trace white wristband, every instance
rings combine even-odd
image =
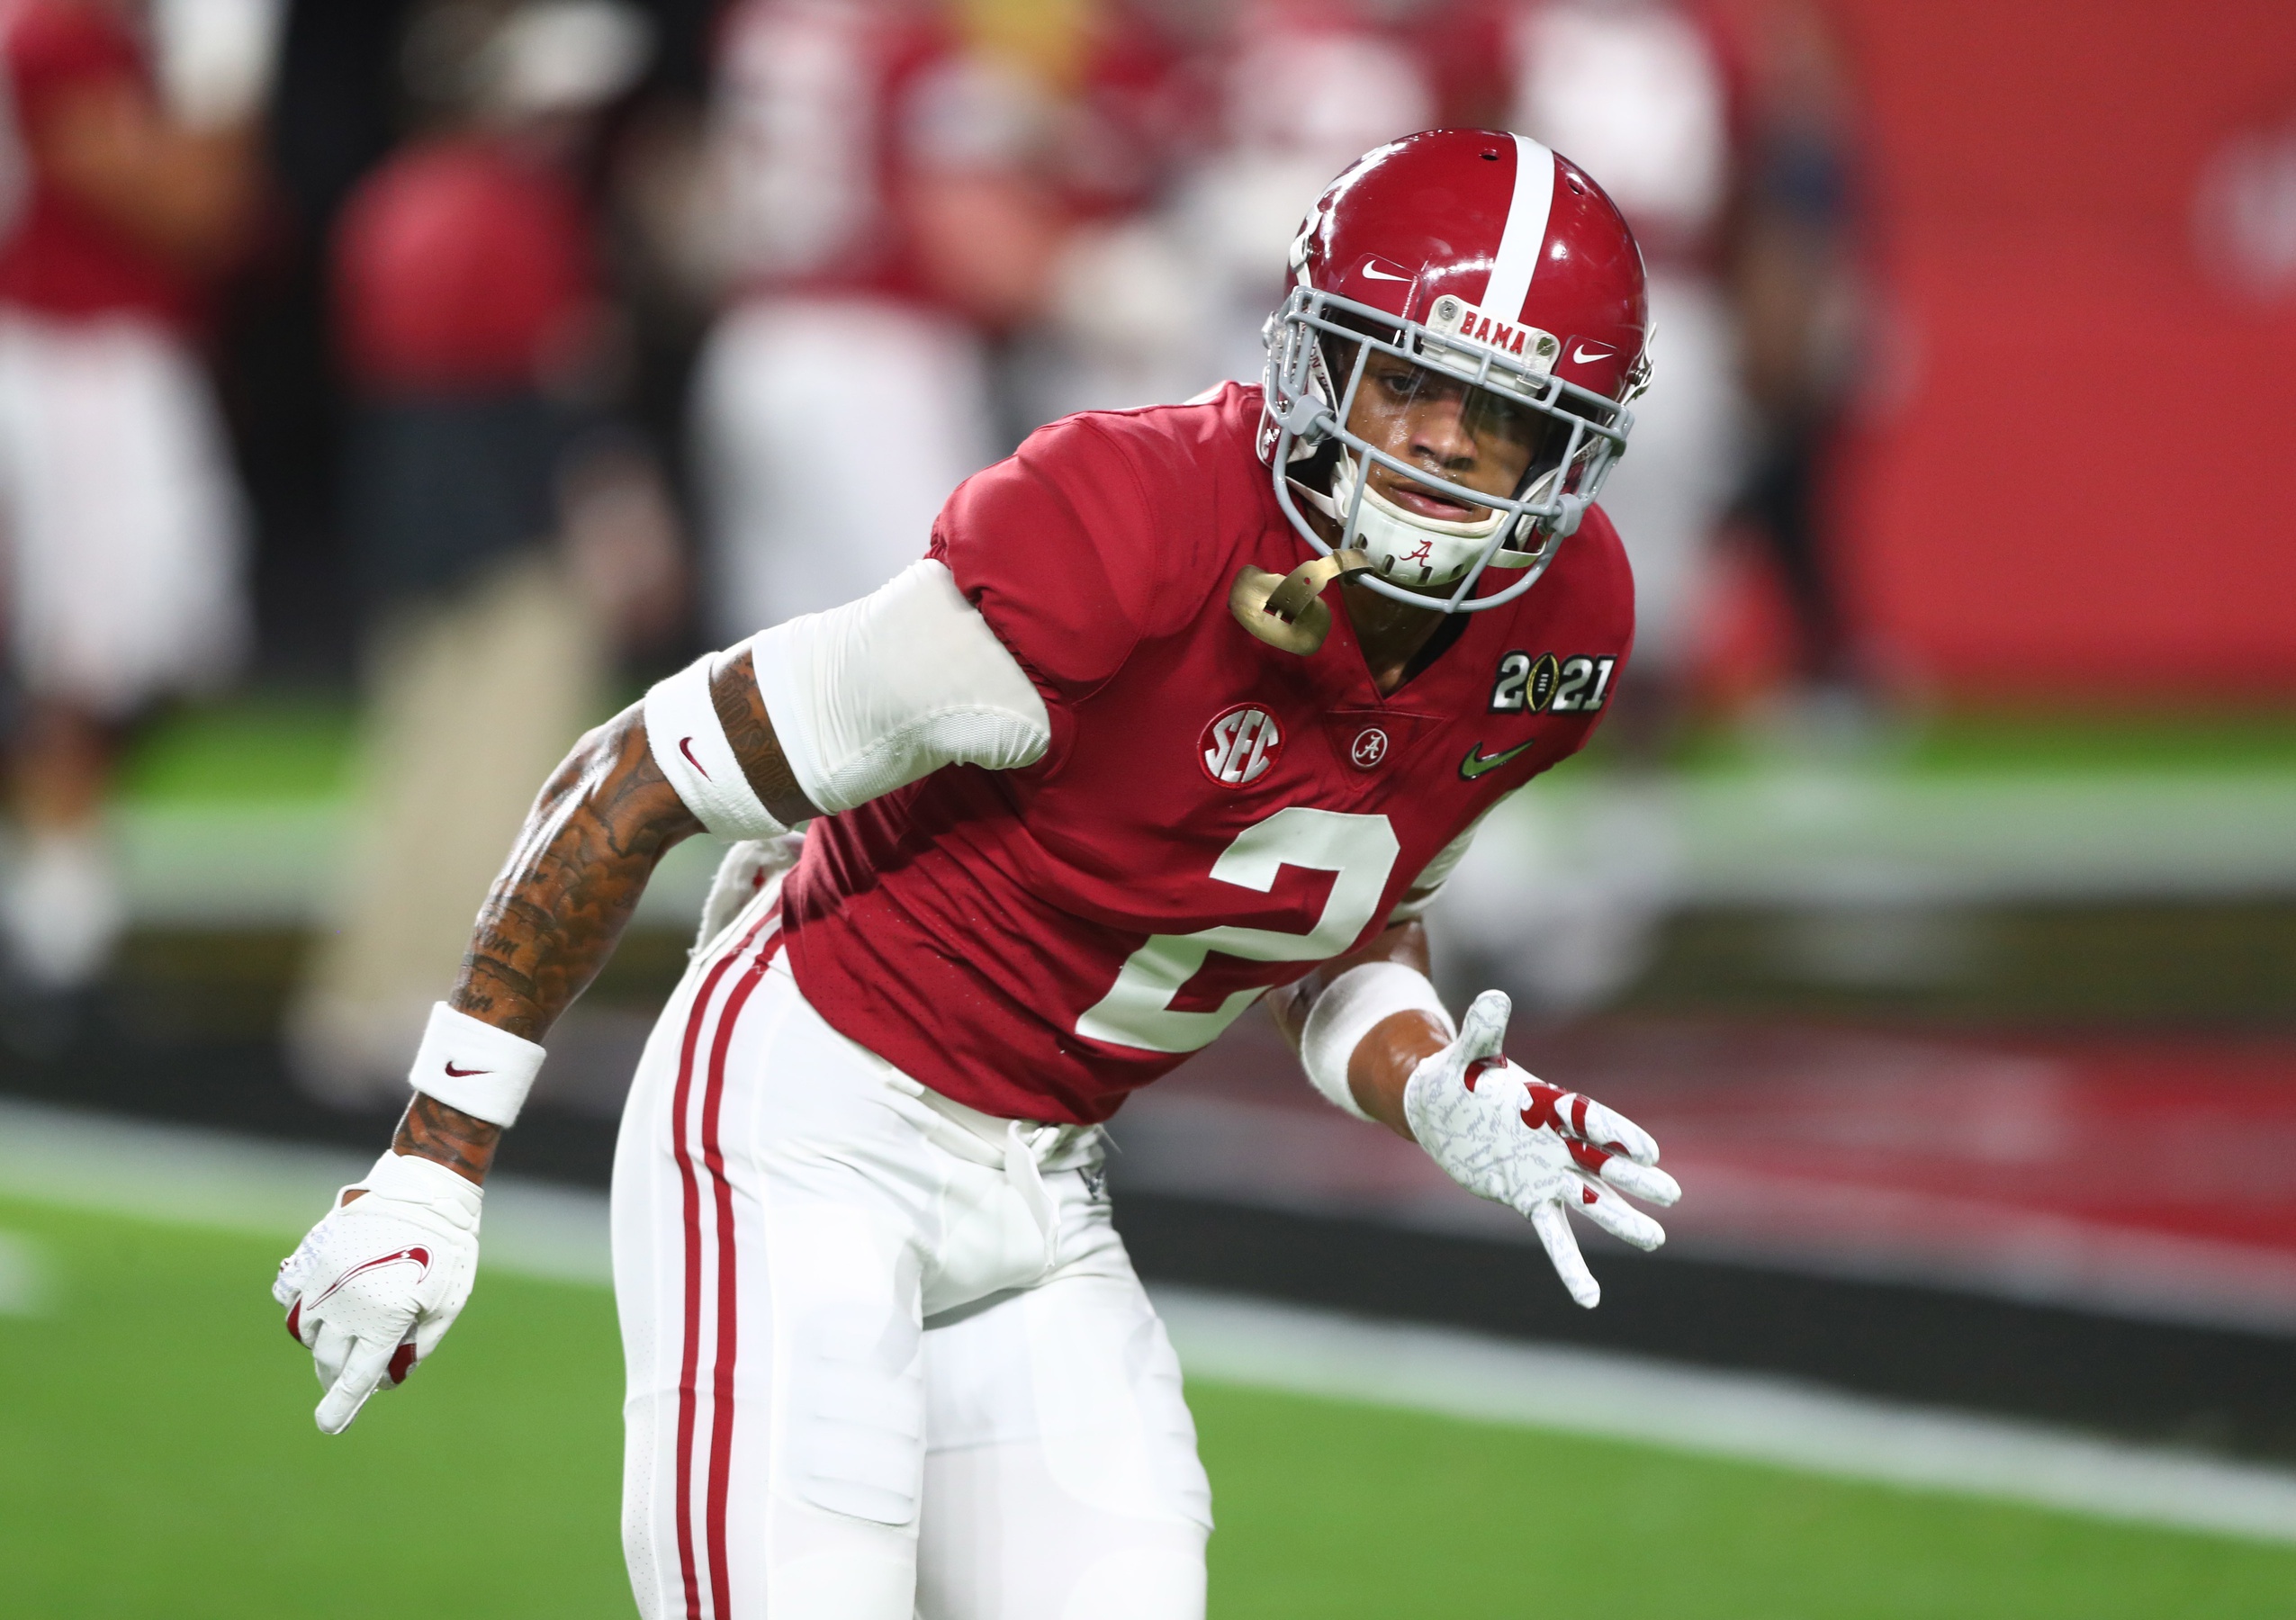
[[[710,694],[715,655],[707,655],[652,688],[644,698],[644,714],[650,752],[675,792],[710,832],[731,842],[779,837],[789,830],[770,814],[750,784],[725,732]]]
[[[1449,1038],[1455,1036],[1455,1026],[1426,976],[1415,969],[1395,962],[1371,962],[1351,969],[1334,980],[1313,1003],[1303,1026],[1301,1054],[1309,1079],[1328,1100],[1359,1119],[1371,1119],[1355,1099],[1348,1082],[1348,1066],[1355,1048],[1377,1023],[1399,1012],[1420,1011],[1434,1018]]]
[[[543,1047],[462,1012],[441,1002],[435,1004],[410,1076],[414,1088],[459,1111],[502,1128],[512,1126],[546,1054]]]

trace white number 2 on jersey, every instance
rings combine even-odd
[[[1211,868],[1212,879],[1266,894],[1284,865],[1337,874],[1321,914],[1310,932],[1300,933],[1223,925],[1181,936],[1154,935],[1129,958],[1108,994],[1077,1020],[1076,1033],[1093,1040],[1153,1051],[1186,1053],[1208,1045],[1263,992],[1256,987],[1233,992],[1215,1012],[1177,1012],[1169,1004],[1214,950],[1254,961],[1322,961],[1346,950],[1373,919],[1400,849],[1388,818],[1292,806],[1240,832]]]

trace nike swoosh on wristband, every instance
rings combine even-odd
[[[680,751],[698,772],[707,779],[711,779],[707,769],[701,765],[690,747],[692,737],[689,736],[680,739],[679,745]]]
[[[315,1310],[354,1278],[374,1269],[396,1263],[410,1262],[419,1264],[418,1281],[427,1274],[431,1259],[428,1250],[421,1246],[412,1246],[395,1252],[371,1259],[347,1270],[322,1293],[309,1303]]]
[[[493,1071],[473,1068],[458,1068],[449,1060],[444,1065],[444,1072],[447,1077],[467,1077],[489,1074]]]
[[[1481,754],[1480,742],[1471,745],[1460,765],[1460,774],[1463,779],[1472,780],[1510,761],[1534,745],[1535,739],[1497,755],[1485,757]]]

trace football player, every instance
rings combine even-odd
[[[959,490],[939,517],[926,558],[851,606],[775,626],[671,679],[581,742],[541,795],[414,1064],[415,1098],[392,1147],[284,1264],[275,1292],[326,1388],[317,1421],[332,1433],[436,1346],[469,1294],[486,1168],[544,1058],[538,1041],[598,969],[662,851],[704,829],[735,842],[704,915],[704,940],[642,1059],[616,1159],[613,1254],[627,1364],[625,1539],[637,1602],[648,1616],[1039,1617],[1202,1616],[1210,1501],[1173,1353],[1110,1221],[1101,1130],[1130,1091],[1169,1071],[1271,990],[1310,1082],[1336,1106],[1413,1138],[1467,1190],[1521,1211],[1580,1304],[1598,1298],[1566,1214],[1651,1248],[1663,1234],[1624,1193],[1663,1205],[1678,1195],[1647,1133],[1599,1103],[1543,1083],[1501,1056],[1507,998],[1486,992],[1455,1024],[1427,980],[1421,910],[1490,806],[1583,744],[1614,694],[1633,631],[1630,580],[1616,536],[1592,500],[1626,437],[1643,370],[1643,274],[1625,222],[1589,177],[1542,146],[1502,132],[1443,130],[1378,148],[1330,184],[1298,234],[1261,388],[1229,384],[1189,405],[1067,418]]]

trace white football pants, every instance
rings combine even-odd
[[[626,1109],[613,1178],[614,1262],[627,1369],[624,1541],[639,1610],[657,1620],[1202,1620],[1210,1499],[1175,1356],[1109,1219],[1098,1130],[994,1120],[941,1098],[827,1025],[804,999],[779,953],[777,883],[698,956],[653,1033]]]
[[[732,306],[711,330],[697,365],[694,402],[698,464],[706,514],[704,618],[716,639],[731,644],[770,625],[860,598],[925,554],[936,516],[956,486],[999,455],[986,353],[977,336],[951,317],[879,298],[821,296],[755,299]]]
[[[5,602],[8,655],[27,688],[116,718],[162,692],[212,688],[234,673],[248,637],[243,573],[244,511],[212,388],[194,354],[180,338],[140,318],[60,320],[0,305],[0,602]]]

